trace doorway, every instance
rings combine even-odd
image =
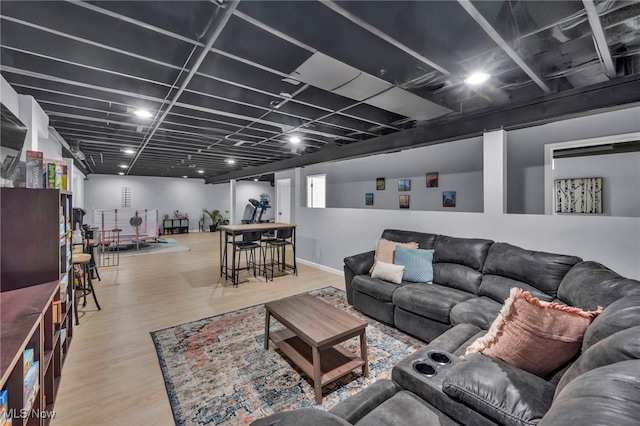
[[[277,208],[275,221],[283,223],[291,223],[291,178],[284,178],[282,179],[277,179],[276,184],[276,193],[277,203],[276,208]]]

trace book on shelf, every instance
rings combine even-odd
[[[62,321],[62,308],[61,301],[59,300],[54,300],[52,304],[53,320],[54,324],[60,324]]]
[[[36,398],[39,388],[39,361],[33,361],[32,365],[27,372],[24,377],[23,386],[23,407],[28,410],[30,410]]]
[[[24,350],[23,355],[23,375],[26,375],[28,371],[31,367],[33,365],[34,359],[34,349],[32,348],[28,348]]]
[[[35,151],[27,150],[25,154],[26,162],[26,187],[29,188],[40,189],[44,187],[43,166],[43,153],[39,151]]]
[[[8,419],[9,408],[8,407],[8,391],[3,389],[0,393],[0,425],[4,426],[7,422],[8,420],[10,423],[10,419]]]

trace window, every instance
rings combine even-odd
[[[307,207],[314,208],[325,208],[325,190],[326,174],[320,175],[313,175],[307,176]]]

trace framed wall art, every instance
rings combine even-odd
[[[376,190],[385,190],[385,179],[384,177],[380,177],[376,179]]]
[[[456,192],[454,191],[443,191],[442,194],[443,207],[456,207]]]
[[[399,208],[404,209],[409,209],[410,207],[410,196],[408,195],[400,195],[399,198]]]
[[[401,191],[410,191],[411,189],[411,180],[409,179],[403,179],[398,181],[398,190]]]
[[[426,173],[426,187],[429,188],[437,188],[438,186],[438,173],[436,172],[432,172],[430,173]]]
[[[603,181],[602,177],[595,177],[593,178],[559,179],[554,181],[555,187],[555,209],[556,213],[572,213],[599,214],[603,213],[602,191],[603,187]]]
[[[374,194],[372,193],[365,193],[365,205],[370,206],[370,205],[374,205]]]

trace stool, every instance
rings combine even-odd
[[[86,298],[87,294],[92,294],[95,303],[98,310],[102,310],[98,302],[95,291],[92,284],[90,264],[93,255],[86,253],[79,253],[77,254],[73,254],[72,261],[74,267],[82,268],[83,275],[81,284],[79,286],[75,286],[75,278],[74,281],[74,304],[75,324],[79,325],[78,310],[78,303],[80,296],[83,297],[83,307],[86,306]]]
[[[94,239],[86,239],[85,253],[92,255],[89,266],[90,273],[92,278],[101,281],[94,255],[95,249],[97,246]]]

